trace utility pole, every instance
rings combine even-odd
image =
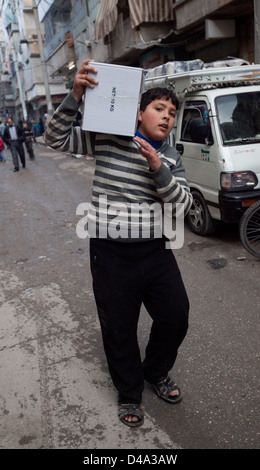
[[[52,115],[53,113],[53,108],[50,91],[48,79],[47,68],[44,56],[44,52],[42,39],[38,11],[35,0],[32,0],[32,3],[35,20],[39,46],[40,51],[40,55],[42,68],[44,84],[46,93],[47,109],[48,114]]]
[[[16,46],[17,47],[17,42],[15,36],[18,33],[15,31],[13,31],[12,36],[12,51],[14,66],[17,79],[18,86],[21,104],[22,105],[23,117],[25,121],[27,118],[27,111],[25,103],[24,94],[24,89],[23,91],[21,80],[19,67],[18,62]]]

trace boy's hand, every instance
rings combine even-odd
[[[156,151],[147,141],[143,139],[135,136],[133,140],[139,144],[140,144],[139,150],[142,155],[146,158],[152,170],[155,171],[160,167],[162,163]]]
[[[97,70],[90,65],[91,64],[89,63],[94,61],[90,59],[86,59],[82,64],[80,70],[76,73],[72,92],[74,97],[77,102],[79,102],[83,95],[84,95],[86,87],[93,88],[94,88],[94,86],[98,84],[98,82],[93,76],[89,75],[90,71],[92,73],[97,73]]]

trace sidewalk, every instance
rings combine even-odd
[[[70,152],[67,152],[67,154],[71,156],[73,158],[85,158],[87,160],[93,160],[93,158],[92,156],[77,154],[70,154]],[[45,144],[43,136],[38,136],[40,137],[36,137],[36,140],[37,144],[45,145],[46,147],[46,144]]]
[[[43,134],[42,136],[39,136],[35,138],[38,145],[39,144],[46,145],[43,138]]]

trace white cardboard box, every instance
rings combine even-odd
[[[82,124],[82,129],[90,131],[119,135],[134,136],[136,131],[138,114],[141,96],[143,89],[143,69],[133,67],[93,62],[90,64],[97,70],[97,74],[92,74],[99,83],[93,89],[87,88],[85,94],[84,108]]]

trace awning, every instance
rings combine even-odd
[[[173,6],[173,0],[128,0],[129,4],[131,23],[132,27],[135,28],[144,22],[158,22],[171,21],[174,19]]]
[[[117,6],[118,0],[100,0],[98,11],[95,23],[95,40],[97,41],[102,38],[109,34],[110,32],[114,30],[117,20],[118,15]]]
[[[130,13],[131,25],[134,29],[135,28],[144,22],[160,22],[171,21],[174,19],[173,6],[173,0],[128,0]],[[117,10],[118,0],[100,0],[99,6],[95,23],[95,40],[97,41],[103,38],[115,29],[118,16],[118,8]]]

